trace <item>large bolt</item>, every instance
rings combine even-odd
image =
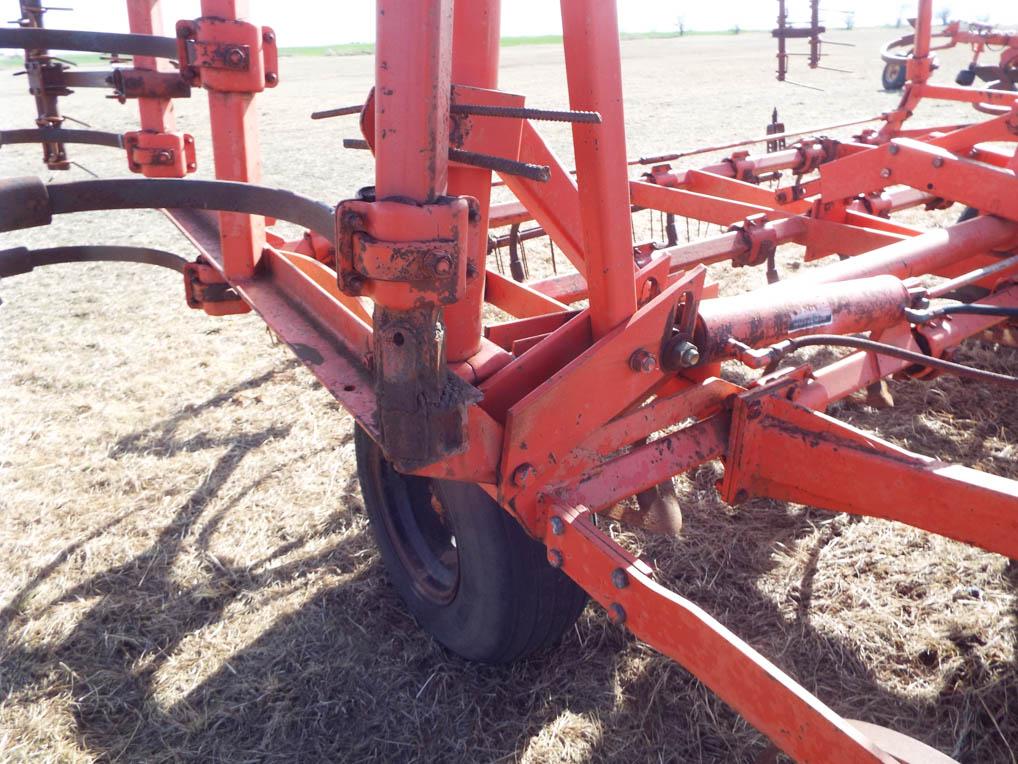
[[[608,609],[608,617],[612,624],[619,625],[625,622],[626,618],[626,613],[622,606],[614,602]]]
[[[890,178],[892,174],[891,168],[883,168],[880,172],[880,177],[884,179]]]
[[[365,278],[358,274],[350,274],[345,277],[345,284],[347,292],[354,295],[360,294],[363,290],[365,283]]]
[[[453,264],[451,257],[447,255],[443,255],[436,258],[433,265],[434,273],[439,276],[444,276],[451,273]]]
[[[629,365],[635,371],[643,373],[649,373],[655,371],[658,366],[656,357],[651,353],[643,349],[638,349],[632,353],[629,359]]]
[[[944,166],[945,161],[943,157],[933,157],[932,166],[939,169]]]
[[[700,361],[701,357],[698,347],[694,344],[685,340],[675,349],[675,357],[678,361],[678,365],[683,368],[690,368],[697,365]]]
[[[562,519],[557,516],[553,516],[550,521],[551,530],[554,535],[559,536],[563,535],[565,531],[565,525]]]
[[[611,574],[611,580],[613,585],[618,589],[623,589],[627,587],[629,583],[628,574],[621,568],[615,568]]]
[[[225,60],[230,65],[234,67],[239,67],[243,65],[246,59],[245,51],[238,47],[229,47],[224,53]]]
[[[173,159],[173,154],[167,150],[161,150],[154,153],[153,158],[153,163],[159,165],[167,165],[172,163]]]
[[[536,472],[535,468],[530,463],[523,463],[516,468],[512,474],[512,482],[516,487],[523,488]]]

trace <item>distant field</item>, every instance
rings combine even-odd
[[[354,42],[329,45],[290,47],[280,48],[280,55],[286,57],[346,56],[369,55],[374,54],[374,43],[366,42]],[[677,31],[630,32],[621,34],[622,40],[665,39],[686,37],[725,36],[754,33],[769,30],[732,29],[728,30],[707,30],[703,31],[687,30],[681,34]],[[561,43],[562,39],[561,35],[531,35],[527,36],[502,37],[501,43],[503,47],[513,47],[531,45],[548,45]],[[105,63],[104,59],[97,55],[67,53],[60,58],[79,66],[95,66]],[[19,67],[23,60],[17,55],[10,56],[0,56],[0,70]],[[832,33],[847,32],[851,30],[832,30]]]

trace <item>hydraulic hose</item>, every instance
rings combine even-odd
[[[805,347],[818,346],[848,347],[900,359],[961,377],[994,384],[1018,390],[1018,377],[977,369],[961,364],[929,356],[892,345],[860,337],[818,334],[791,339],[778,344],[772,350],[778,358]]]

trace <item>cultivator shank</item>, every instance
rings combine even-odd
[[[201,252],[184,270],[187,303],[214,316],[255,310],[353,416],[397,473],[476,484],[547,549],[547,560],[605,607],[610,618],[686,667],[789,755],[800,761],[896,761],[866,727],[844,720],[697,606],[657,584],[649,567],[610,539],[593,518],[602,513],[646,528],[677,530],[682,522],[669,487],[673,478],[714,460],[725,468],[717,490],[732,505],[760,496],[899,521],[1018,559],[1018,483],[906,451],[824,414],[829,404],[894,378],[930,379],[945,372],[1015,389],[1018,378],[958,365],[953,351],[969,338],[1013,336],[1018,306],[1018,94],[930,85],[931,1],[921,0],[902,104],[850,141],[831,139],[822,131],[768,134],[774,152],[758,155],[740,147],[724,160],[699,168],[668,165],[697,151],[626,161],[618,26],[613,4],[592,0],[561,0],[569,109],[531,111],[524,96],[497,90],[499,0],[378,0],[375,86],[360,109],[338,108],[315,116],[359,114],[364,143],[375,155],[375,185],[334,206],[259,185],[256,94],[282,80],[273,30],[248,23],[242,2],[203,0],[199,19],[177,22],[175,38],[162,38],[157,0],[128,0],[131,36],[44,30],[31,3],[23,2],[24,28],[0,31],[0,46],[24,47],[30,70],[53,48],[131,54],[135,64],[110,76],[120,98],[139,102],[140,129],[105,137],[61,128],[54,90],[39,96],[39,127],[4,141],[42,141],[48,166],[63,166],[68,143],[83,142],[122,147],[139,179],[44,184],[22,179],[0,182],[0,231],[46,225],[54,215],[97,209],[162,208]],[[183,180],[197,168],[192,137],[175,130],[171,101],[198,87],[208,90],[216,180]],[[106,257],[177,266],[162,256],[102,248],[46,256],[19,248],[0,252],[0,276],[26,272],[35,264]],[[972,124],[906,130],[908,119],[929,98],[970,102],[993,114]],[[521,242],[547,235],[572,268],[542,279],[524,280]],[[926,230],[891,219],[899,209],[943,209],[955,202],[979,212],[962,223]],[[575,175],[554,155],[535,126],[544,118],[572,122]],[[715,265],[766,270],[766,283],[744,293],[719,296]],[[633,212],[642,208],[668,215],[667,240],[633,241]],[[845,351],[829,364],[785,363],[799,349],[820,346]],[[833,258],[780,281],[775,259],[790,251],[805,262]],[[719,234],[680,243],[680,220],[720,226]],[[515,248],[510,278],[490,265],[502,243]],[[277,218],[308,229],[290,242],[270,230]],[[492,204],[494,171],[511,196]],[[510,320],[485,323],[485,304],[507,313]],[[974,287],[975,299],[944,301]]]

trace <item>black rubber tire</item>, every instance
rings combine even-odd
[[[421,627],[453,653],[470,660],[493,664],[509,663],[558,642],[584,609],[588,595],[570,579],[548,564],[544,545],[528,536],[521,526],[477,485],[403,475],[394,470],[372,439],[356,426],[355,441],[358,475],[366,511],[391,583]],[[440,502],[442,522],[455,538],[456,570],[454,587],[439,584],[415,574],[413,561],[408,564],[406,554],[415,555],[418,548],[401,540],[401,508],[413,507],[413,512],[434,512],[432,496]]]
[[[899,91],[904,87],[907,77],[907,66],[902,62],[886,62],[881,77],[881,82],[884,90],[891,91]]]
[[[961,223],[973,219],[979,215],[979,211],[975,208],[967,205],[964,210],[960,214],[956,222]]]

